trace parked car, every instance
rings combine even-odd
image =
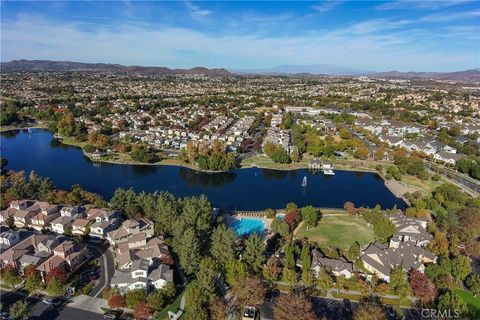
[[[346,312],[349,313],[352,311],[352,306],[351,301],[347,299],[343,299],[344,307]]]
[[[121,318],[122,312],[118,310],[108,310],[104,315],[104,319],[107,320],[116,320]]]

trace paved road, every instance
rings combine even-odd
[[[94,297],[101,297],[103,289],[109,285],[114,272],[115,266],[113,256],[107,245],[103,243],[99,242],[90,241],[87,245],[90,250],[94,256],[97,260],[100,267],[100,276],[94,289],[90,291],[89,296]]]
[[[22,300],[26,300],[30,306],[31,314],[30,320],[98,320],[103,319],[103,315],[100,314],[82,310],[69,307],[66,305],[66,301],[62,301],[58,307],[51,307],[43,303],[40,297],[36,296],[30,296],[28,297],[19,291],[11,292],[0,290],[1,300],[4,310],[8,310],[11,305],[17,301]]]
[[[439,166],[440,165],[433,164],[427,161],[426,160],[426,165],[429,170],[433,172],[437,172],[442,175],[446,176],[450,179],[453,180],[463,186],[478,194],[480,191],[480,181],[476,181],[472,178],[468,178],[463,175],[459,173]]]

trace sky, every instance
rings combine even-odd
[[[369,71],[435,71],[444,72],[480,68],[480,1],[469,0],[417,1],[406,0],[386,1],[255,1],[23,1],[7,1],[1,0],[1,62],[17,59],[39,59],[113,63],[129,65],[162,66],[173,68],[188,68],[199,66],[243,70],[266,69],[281,65],[308,65],[329,64]]]

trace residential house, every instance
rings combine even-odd
[[[80,218],[78,219],[74,219],[72,223],[72,234],[75,236],[81,236],[87,233],[87,231],[90,227],[90,226],[93,222],[94,221]]]
[[[150,220],[145,218],[141,218],[136,220],[129,219],[123,222],[121,226],[117,229],[107,233],[107,239],[111,245],[116,245],[123,242],[129,241],[130,238],[143,233],[145,240],[150,237],[154,236],[154,223]],[[142,242],[143,243],[138,245],[141,245],[147,244]]]
[[[84,244],[74,242],[70,240],[67,240],[62,242],[52,249],[53,254],[46,260],[39,265],[38,265],[37,269],[40,273],[43,279],[45,279],[45,276],[51,271],[58,268],[62,268],[69,272],[75,272],[84,262],[88,260],[89,256],[87,248]]]
[[[119,289],[122,294],[130,290],[139,289],[143,289],[147,291],[150,291],[154,289],[161,289],[169,282],[173,282],[173,270],[168,266],[164,264],[150,264],[148,260],[144,259],[140,259],[133,262],[131,268],[120,270],[116,270],[111,280],[111,287]]]
[[[20,235],[18,231],[12,230],[7,230],[9,231],[2,232],[0,235],[0,248],[3,250],[7,249],[12,246],[16,244],[20,241]]]
[[[94,221],[90,227],[90,236],[94,238],[100,239],[104,239],[106,237],[107,233],[117,228],[121,221],[121,213],[115,210],[97,209],[92,209],[87,212],[87,219],[93,221]]]
[[[319,250],[315,249],[311,251],[312,258],[311,269],[314,274],[318,276],[318,275],[322,269],[327,271],[338,277],[339,276],[343,276],[348,279],[352,277],[354,270],[353,263],[347,261],[343,259],[334,259],[325,257]]]
[[[408,242],[401,242],[397,246],[390,247],[389,244],[382,244],[378,242],[375,242],[369,245],[362,253],[360,259],[363,263],[364,268],[370,272],[377,275],[380,278],[388,282],[390,281],[390,275],[392,270],[396,267],[400,267],[406,272],[413,270],[417,270],[421,272],[425,271],[425,264],[436,262],[437,258],[434,254],[421,247],[414,244],[414,243],[410,241]]]

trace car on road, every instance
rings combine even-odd
[[[385,308],[387,313],[387,317],[390,319],[396,319],[396,314],[392,306],[390,305],[386,305]]]
[[[275,290],[268,291],[265,295],[265,301],[269,302],[273,300],[279,296],[280,295],[280,291],[277,289],[273,289]]]
[[[104,313],[104,319],[107,320],[114,320],[121,319],[122,312],[118,310],[110,310]]]

